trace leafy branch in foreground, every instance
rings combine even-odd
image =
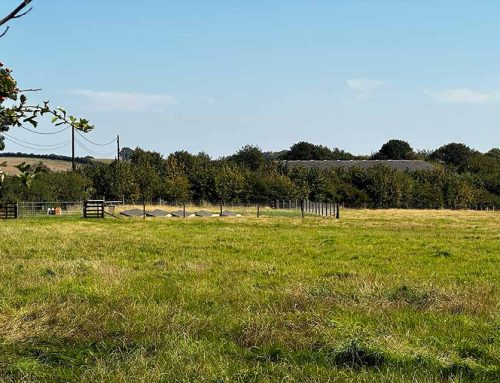
[[[34,179],[38,174],[47,172],[47,168],[43,166],[41,162],[37,164],[28,164],[24,162],[15,166],[19,170],[20,174],[17,176],[20,178],[22,185],[26,187],[26,188],[30,188],[32,183]]]
[[[0,26],[2,26],[11,20],[19,18],[25,15],[31,11],[33,7],[31,7],[26,10],[24,9],[33,1],[31,0],[23,0],[18,6],[0,20]],[[7,26],[4,30],[4,31],[0,33],[0,38],[4,36],[8,31],[9,30],[9,26]]]
[[[28,104],[28,99],[26,95],[20,93],[15,80],[12,76],[10,69],[6,68],[0,62],[0,151],[4,149],[4,138],[1,133],[6,132],[12,127],[21,127],[26,123],[30,124],[33,128],[37,128],[39,118],[45,116],[52,116],[51,122],[56,126],[65,125],[83,132],[88,132],[94,128],[87,119],[77,117],[70,115],[61,107],[51,108],[47,100],[41,104],[33,105]],[[1,105],[8,99],[14,101],[20,101],[8,107]]]

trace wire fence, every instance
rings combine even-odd
[[[308,214],[317,215],[325,217],[331,217],[340,218],[340,210],[341,206],[339,203],[325,202],[320,202],[305,200],[276,200],[272,202],[272,207],[276,209],[293,210],[300,210],[303,217],[306,213]]]
[[[73,201],[57,202],[51,201],[53,202],[18,202],[18,216],[22,218],[23,217],[50,216],[60,216],[75,215],[82,214],[83,206],[83,202],[79,201]]]
[[[492,211],[490,212],[500,211],[500,205],[490,204],[482,203],[484,204],[475,204],[460,208],[452,208],[439,205],[431,204],[424,204],[412,206],[413,205],[389,206],[380,206],[372,204],[366,203],[360,203],[354,204],[346,203],[342,203],[341,208],[362,210],[363,209],[376,210],[393,209],[416,210],[461,210],[484,211]]]
[[[320,202],[306,200],[276,199],[271,201],[222,202],[192,201],[169,201],[163,200],[147,201],[148,208],[155,207],[169,211],[178,211],[184,209],[195,212],[199,210],[208,210],[216,214],[221,214],[226,210],[233,210],[245,215],[270,216],[300,216],[311,215],[340,218],[341,209],[366,209],[371,207],[365,206],[349,206],[342,203]],[[83,216],[84,201],[38,201],[36,202],[19,202],[17,205],[16,218],[48,216]],[[109,200],[104,202],[105,212],[111,215],[119,215],[122,210],[132,207],[142,208],[142,203],[137,201]],[[491,211],[499,211],[500,207],[492,205],[476,205],[470,207],[470,210]]]
[[[240,211],[245,211],[246,215],[255,214],[258,216],[268,213],[271,211],[280,211],[288,215],[300,215],[304,216],[305,214],[339,218],[340,205],[336,203],[322,202],[317,202],[306,200],[277,200],[272,201],[246,202],[220,202],[216,203],[212,202],[186,201],[167,201],[163,200],[146,202],[148,207],[156,207],[173,210],[182,209],[194,210],[199,209],[207,209],[220,214],[224,211],[234,209]],[[83,214],[85,201],[51,201],[45,202],[39,201],[37,202],[18,202],[18,218],[48,216],[77,216]],[[113,200],[115,201],[103,201],[105,211],[112,215],[117,214],[127,206],[142,206],[136,201],[127,202],[125,201]]]

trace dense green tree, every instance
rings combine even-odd
[[[476,195],[474,188],[464,177],[460,177],[458,174],[447,171],[445,173],[445,179],[443,191],[443,195],[445,200],[445,207],[451,209],[464,209],[470,207],[474,203]]]
[[[366,190],[374,205],[379,208],[386,208],[392,206],[398,206],[401,195],[398,183],[396,181],[395,173],[396,171],[384,165],[378,165],[367,170],[367,179]]]
[[[124,147],[119,151],[120,159],[123,161],[129,161],[131,160],[134,153],[134,150],[128,147]]]
[[[190,189],[191,185],[188,178],[184,175],[173,175],[167,177],[163,179],[162,184],[162,198],[168,201],[174,202],[183,201],[189,201],[191,197]]]
[[[34,180],[31,189],[32,195],[31,200],[36,201],[40,201],[47,200],[54,201],[71,202],[82,201],[89,198],[91,190],[91,181],[81,173],[68,171],[66,172],[47,172],[42,174]],[[43,190],[46,196],[36,194]]]
[[[250,200],[263,203],[279,199],[294,199],[298,198],[297,189],[289,177],[272,171],[262,171],[260,172],[252,173],[249,178],[250,188]]]
[[[500,148],[493,148],[484,155],[494,158],[498,161],[500,161]]]
[[[193,159],[190,171],[185,172],[191,185],[191,193],[192,197],[195,202],[212,201],[217,201],[218,199],[215,193],[214,179],[216,163],[211,160],[209,156],[203,153],[193,156]]]
[[[436,209],[445,207],[445,202],[442,191],[443,189],[443,176],[444,172],[441,170],[435,170],[433,171],[420,171],[412,172],[411,175],[414,181],[415,186],[412,199],[412,207],[419,208],[429,208]]]
[[[243,191],[245,190],[245,181],[244,177],[237,167],[227,162],[221,162],[216,168],[214,178],[215,195],[221,202],[234,201],[239,201]]]
[[[381,149],[373,156],[374,159],[389,160],[409,160],[415,158],[415,153],[409,143],[405,141],[396,139],[392,139],[382,145]]]
[[[111,185],[116,181],[112,180],[117,176],[111,173],[111,167],[103,162],[97,162],[83,169],[84,174],[92,180],[92,197],[98,199],[114,199],[112,193]]]
[[[266,160],[260,148],[256,146],[247,145],[242,148],[235,154],[228,158],[238,164],[251,170],[252,171],[256,171],[263,166]]]
[[[58,202],[74,202],[81,201],[88,198],[91,192],[91,180],[84,175],[77,172],[54,172],[48,171],[39,174],[31,181],[29,189],[23,185],[22,178],[15,176],[6,176],[2,185],[2,193],[0,200],[12,202],[17,201],[37,202],[41,201]]]
[[[166,174],[165,162],[161,154],[156,152],[148,151],[143,150],[139,148],[136,148],[132,156],[130,161],[133,167],[137,167],[137,165],[141,166],[147,164],[152,167],[155,172],[160,176],[162,176]]]
[[[185,174],[191,172],[196,165],[198,161],[197,156],[191,154],[186,151],[178,151],[173,153],[168,156],[167,160],[175,164],[176,169]]]
[[[311,191],[308,177],[309,173],[309,170],[302,167],[295,167],[291,169],[288,175],[291,180],[295,186],[297,196],[300,200],[309,199]]]
[[[450,143],[439,148],[430,154],[430,158],[434,160],[440,161],[447,165],[453,166],[460,171],[464,170],[470,157],[476,152],[462,143]]]
[[[132,179],[137,188],[139,198],[142,203],[143,217],[146,218],[146,203],[152,200],[157,195],[158,195],[161,188],[160,183],[160,177],[152,162],[146,160],[142,161],[137,160],[132,163]]]
[[[325,146],[312,144],[307,142],[300,142],[291,146],[289,150],[283,154],[282,159],[287,160],[346,160],[354,158],[351,154],[337,148],[332,150]]]

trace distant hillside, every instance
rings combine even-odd
[[[28,164],[35,164],[41,162],[51,170],[54,171],[66,171],[71,169],[72,162],[71,161],[71,157],[55,155],[39,155],[20,153],[0,153],[0,163],[7,162],[6,166],[2,167],[3,173],[10,175],[15,175],[19,173],[18,169],[14,167],[24,162]],[[87,157],[85,158],[79,157],[74,159],[78,166],[89,164],[95,161],[109,162],[113,160],[109,159],[96,159]]]
[[[35,164],[41,162],[51,170],[58,171],[65,171],[71,169],[71,161],[57,160],[37,158],[15,157],[4,157],[0,156],[0,163],[6,162],[8,166],[2,167],[3,173],[10,175],[15,175],[20,172],[14,167],[24,162],[28,164]]]

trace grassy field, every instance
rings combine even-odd
[[[5,174],[12,175],[16,175],[20,173],[18,169],[15,166],[20,164],[24,162],[24,163],[32,165],[37,164],[41,162],[51,170],[54,171],[65,171],[70,170],[72,165],[71,161],[58,160],[52,159],[42,158],[20,157],[2,157],[0,154],[0,163],[5,162],[8,164],[1,169]],[[97,159],[94,161],[104,162],[108,163],[112,161],[111,159]],[[82,166],[82,165],[77,163],[77,166]]]
[[[56,171],[66,171],[71,169],[71,162],[69,161],[46,159],[37,158],[19,157],[0,157],[0,163],[5,162],[8,164],[4,167],[2,167],[3,173],[11,175],[16,175],[20,173],[18,169],[15,166],[20,164],[24,162],[31,165],[40,163],[41,162],[45,165],[51,170]]]
[[[167,382],[496,382],[500,380],[500,213],[486,212],[344,210],[341,220],[308,217],[304,219],[274,216],[225,219],[109,219],[87,222],[76,217],[26,219],[0,222],[0,381]]]

